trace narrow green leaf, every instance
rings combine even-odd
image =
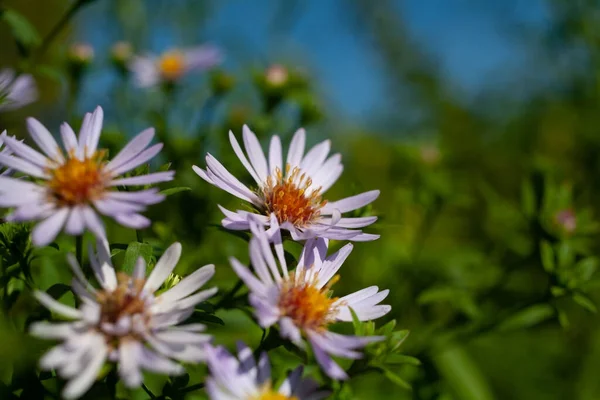
[[[165,196],[169,196],[180,192],[187,191],[191,191],[191,188],[189,187],[173,187],[175,188],[170,188],[160,191],[159,193]]]
[[[554,253],[552,248],[550,244],[546,241],[540,241],[540,249],[542,265],[545,271],[551,274],[555,269]]]
[[[389,354],[385,359],[386,364],[407,364],[415,366],[419,366],[421,365],[421,361],[417,358],[406,355],[400,354]]]
[[[146,262],[146,266],[150,263],[152,256],[153,250],[151,245],[147,243],[133,242],[128,245],[128,246],[126,251],[122,269],[122,271],[128,274],[132,273],[136,262],[139,257],[142,257]]]
[[[434,354],[432,358],[434,363],[444,380],[451,388],[454,395],[453,398],[464,400],[493,400],[494,397],[485,377],[469,354],[461,346],[449,344],[442,349]]]
[[[381,369],[387,379],[398,386],[407,390],[412,390],[412,386],[397,374],[390,370],[390,369],[383,366],[378,366],[379,369]]]
[[[597,313],[597,308],[593,301],[583,293],[574,293],[573,296],[573,300],[581,306],[587,310],[593,313]]]
[[[531,327],[550,318],[555,315],[555,309],[550,305],[545,303],[533,305],[517,312],[505,320],[500,325],[498,329],[501,331],[506,331]]]
[[[355,335],[359,336],[363,336],[364,334],[363,324],[362,323],[355,312],[351,307],[349,307],[350,313],[351,311],[353,325],[354,327],[354,331]]]
[[[392,352],[397,350],[407,338],[410,332],[409,330],[399,330],[401,331],[397,331],[393,332],[391,336],[392,346],[391,348]]]
[[[6,9],[2,15],[2,19],[9,25],[16,41],[21,45],[28,49],[38,46],[42,42],[39,34],[35,28],[23,15],[12,9]]]

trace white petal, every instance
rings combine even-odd
[[[380,192],[379,190],[375,190],[366,192],[350,197],[345,198],[337,201],[331,202],[326,204],[322,210],[321,209],[322,214],[329,214],[333,212],[333,210],[337,210],[341,213],[352,211],[363,207],[369,204],[375,200],[379,196]]]
[[[282,151],[282,147],[280,137],[274,134],[271,139],[269,150],[269,173],[273,174],[276,169],[278,169],[284,173],[284,170],[282,164],[282,158],[283,160]]]
[[[60,209],[55,213],[36,225],[32,232],[32,242],[37,246],[45,246],[53,241],[64,225],[69,214],[69,210],[67,207]]]
[[[29,162],[33,163],[38,166],[43,168],[47,167],[50,161],[43,155],[15,138],[10,136],[4,135],[3,141],[7,147],[9,149],[15,154]]]
[[[287,164],[289,164],[292,169],[300,165],[301,160],[304,153],[305,145],[305,130],[301,128],[296,131],[293,137],[290,145],[287,157]]]
[[[77,319],[81,317],[81,312],[78,310],[69,306],[63,304],[59,302],[46,293],[41,291],[35,291],[34,294],[37,300],[50,310],[63,316],[68,318]]]
[[[101,336],[96,342],[93,351],[90,351],[90,360],[82,371],[80,371],[77,377],[68,382],[62,393],[63,396],[68,399],[73,399],[79,397],[89,389],[93,384],[105,361],[107,353],[107,349]]]
[[[265,182],[268,174],[268,168],[266,159],[260,144],[257,138],[253,132],[249,129],[247,125],[243,125],[243,137],[245,148],[254,169],[258,175],[260,181],[257,183]]]
[[[76,157],[78,150],[78,144],[76,136],[72,128],[69,124],[65,122],[65,123],[61,124],[60,129],[63,144],[67,153],[71,157]]]
[[[91,118],[89,129],[90,130],[87,136],[87,140],[85,148],[86,152],[86,155],[88,158],[93,156],[97,148],[98,143],[101,132],[103,121],[103,110],[99,105],[94,111]]]
[[[238,158],[246,169],[251,175],[258,185],[262,185],[265,180],[260,178],[254,168],[250,163],[246,157],[235,137],[231,131],[229,131],[229,137],[230,143],[234,151]]]
[[[26,120],[27,124],[27,128],[32,138],[43,152],[50,158],[61,164],[64,159],[60,148],[51,134],[40,122],[31,117]]]
[[[0,164],[5,166],[19,171],[38,178],[48,178],[49,176],[47,172],[42,168],[24,159],[13,156],[6,154],[0,153]]]
[[[180,243],[176,242],[169,247],[159,259],[147,280],[144,286],[144,290],[151,292],[156,291],[166,279],[175,267],[181,255],[182,248]]]
[[[180,281],[177,285],[160,295],[156,300],[164,302],[172,302],[183,298],[198,290],[214,275],[215,269],[215,265],[206,265]]]
[[[112,171],[133,158],[143,151],[150,143],[154,136],[155,132],[154,128],[149,128],[136,135],[106,166],[106,171]]]
[[[142,347],[140,343],[134,340],[122,340],[119,349],[119,375],[126,386],[132,388],[141,386],[142,380],[142,375],[137,361],[141,358]]]

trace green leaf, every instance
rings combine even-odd
[[[555,315],[555,309],[550,305],[545,303],[533,305],[517,312],[502,322],[498,329],[501,331],[505,331],[526,328],[533,326],[550,318]]]
[[[28,49],[38,46],[42,42],[39,34],[35,28],[23,15],[12,9],[6,9],[2,15],[2,17],[9,26],[18,44]]]
[[[552,248],[550,244],[546,241],[540,241],[540,249],[542,265],[545,271],[551,274],[555,269],[554,253]]]
[[[133,242],[128,245],[128,246],[126,251],[122,269],[122,271],[127,273],[131,275],[133,271],[135,264],[139,257],[142,257],[145,261],[147,266],[150,262],[152,257],[153,250],[151,245],[147,243]]]
[[[536,208],[536,200],[534,190],[532,184],[528,181],[524,181],[522,185],[521,198],[522,208],[523,212],[527,217],[531,217],[535,214]]]
[[[224,321],[218,317],[215,316],[215,315],[200,311],[196,310],[192,316],[190,317],[189,322],[202,323],[208,322],[220,325],[225,325]]]
[[[392,342],[392,346],[391,349],[393,353],[395,351],[399,348],[409,335],[410,331],[408,330],[402,330],[394,332],[393,332],[390,338]]]
[[[349,307],[350,313],[351,311],[353,325],[354,327],[354,331],[355,335],[359,336],[363,336],[364,334],[363,324],[362,323],[355,312],[351,307]]]
[[[71,287],[67,285],[59,283],[57,283],[53,285],[45,292],[55,299],[59,299],[65,294],[71,290]]]
[[[587,310],[593,313],[597,313],[597,308],[593,301],[588,297],[582,293],[574,293],[572,297],[574,301]]]
[[[484,375],[480,370],[477,365],[468,352],[458,345],[449,344],[441,349],[433,355],[433,361],[443,379],[451,388],[454,395],[452,398],[463,400],[493,400],[494,397]]]
[[[170,188],[160,191],[159,193],[165,196],[169,196],[180,192],[187,191],[191,191],[191,188],[189,187],[173,187],[175,188]]]
[[[407,364],[415,366],[419,366],[421,365],[421,361],[417,358],[406,355],[400,354],[389,354],[385,359],[386,364]]]
[[[559,244],[557,252],[558,264],[559,268],[567,268],[573,264],[575,255],[572,246],[567,242],[563,242]]]
[[[411,385],[402,378],[400,376],[384,366],[378,366],[379,369],[383,372],[385,377],[393,383],[402,388],[408,390],[412,390],[412,389]]]

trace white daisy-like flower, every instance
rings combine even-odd
[[[53,312],[73,321],[56,323],[38,322],[31,325],[30,332],[37,337],[62,340],[60,344],[48,351],[40,360],[41,369],[55,369],[59,375],[68,381],[62,394],[66,398],[78,398],[89,389],[106,361],[118,363],[118,372],[126,387],[136,387],[142,384],[142,370],[171,375],[184,374],[184,368],[173,360],[192,363],[196,363],[205,359],[205,346],[212,338],[203,332],[206,326],[196,323],[177,326],[193,314],[195,305],[207,299],[216,293],[216,288],[198,291],[214,274],[214,265],[204,266],[185,278],[175,286],[159,294],[155,293],[175,267],[181,255],[181,244],[175,243],[167,249],[147,278],[145,261],[140,257],[137,261],[131,277],[123,272],[116,273],[111,263],[107,243],[99,242],[97,256],[90,245],[90,263],[100,288],[96,289],[89,284],[73,255],[69,254],[69,263],[74,273],[72,288],[80,301],[80,307],[74,308],[60,303],[44,292],[35,292],[35,296],[42,304]]]
[[[285,379],[277,389],[273,387],[271,376],[271,370],[267,354],[263,352],[256,364],[252,351],[244,343],[238,342],[238,359],[221,346],[217,347],[207,346],[206,350],[208,366],[211,374],[206,383],[206,390],[211,400],[317,400],[327,397],[328,392],[318,391],[318,385],[313,379],[302,379],[303,367],[298,367]]]
[[[225,216],[222,222],[224,227],[234,230],[249,230],[249,216],[256,217],[265,225],[269,225],[270,215],[275,215],[280,226],[289,231],[294,240],[304,240],[317,237],[341,240],[368,241],[377,239],[379,235],[367,234],[355,228],[362,228],[375,222],[377,217],[342,218],[340,214],[358,209],[373,202],[379,195],[379,190],[374,190],[332,202],[325,201],[322,196],[337,180],[342,173],[341,154],[335,154],[329,157],[330,145],[329,139],[318,144],[304,155],[305,145],[305,129],[299,129],[293,137],[284,167],[280,138],[276,135],[271,138],[268,161],[255,134],[244,124],[243,131],[243,140],[248,159],[231,131],[228,137],[236,155],[258,185],[255,190],[250,189],[229,172],[211,153],[206,156],[206,170],[193,166],[194,171],[206,181],[251,204],[253,212],[241,210],[234,212],[219,206]]]
[[[0,206],[17,208],[6,218],[13,221],[43,220],[32,231],[33,244],[40,246],[50,243],[63,228],[69,235],[80,235],[87,228],[100,238],[105,237],[105,228],[97,213],[111,217],[124,226],[139,229],[150,226],[150,220],[139,214],[149,205],[157,203],[165,199],[156,188],[138,191],[118,191],[115,187],[144,185],[173,180],[174,170],[124,178],[120,176],[147,162],[157,155],[163,147],[161,143],[148,147],[154,135],[154,129],[150,128],[137,135],[110,161],[106,160],[107,151],[97,149],[103,121],[103,110],[99,107],[92,113],[86,114],[77,138],[72,128],[66,122],[60,127],[64,151],[59,146],[48,130],[34,118],[27,118],[27,127],[32,138],[44,154],[8,136],[3,138],[5,144],[15,155],[0,154],[0,164],[35,178],[35,182],[0,176]]]
[[[177,81],[189,73],[195,71],[200,71],[209,69],[221,63],[223,57],[221,51],[216,47],[209,45],[205,45],[187,49],[173,49],[165,52],[159,56],[153,55],[134,56],[129,64],[129,68],[133,74],[136,85],[140,87],[151,87],[163,83],[172,83]]]
[[[38,96],[38,93],[35,81],[31,75],[27,74],[16,76],[15,71],[8,69],[2,69],[0,72],[0,111],[6,111],[20,108],[37,100]]]
[[[361,321],[373,320],[386,314],[391,310],[391,306],[378,304],[388,295],[389,290],[379,291],[378,286],[372,286],[340,298],[332,297],[331,287],[339,278],[337,272],[352,250],[352,244],[348,244],[327,258],[328,240],[323,238],[310,239],[306,242],[296,269],[289,273],[284,253],[280,232],[277,228],[272,235],[277,261],[272,252],[267,233],[257,224],[251,223],[253,236],[250,242],[250,259],[254,270],[254,274],[234,257],[230,259],[233,268],[250,290],[249,300],[255,311],[259,324],[264,328],[278,324],[281,335],[300,347],[304,347],[304,337],[310,342],[317,361],[328,376],[335,379],[346,379],[347,375],[343,369],[331,359],[331,355],[354,359],[361,358],[362,354],[358,351],[369,343],[384,339],[379,336],[362,337],[342,335],[328,330],[330,324],[339,321],[352,321],[351,307]],[[273,217],[272,225],[278,224]]]

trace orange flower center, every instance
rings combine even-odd
[[[74,157],[70,158],[62,165],[57,168],[50,170],[51,178],[48,185],[53,197],[59,204],[70,206],[86,203],[98,197],[103,191],[105,187],[106,177],[102,170],[103,164],[101,161],[102,157],[102,153],[96,153],[91,158],[87,158],[82,161]]]
[[[265,208],[265,213],[268,215],[274,213],[280,223],[289,222],[298,227],[304,226],[320,215],[320,209],[327,203],[321,199],[320,188],[306,194],[312,184],[312,180],[303,173],[301,175],[299,168],[295,167],[290,174],[290,166],[286,165],[286,177],[284,178],[281,170],[277,168],[275,172],[275,177],[269,175],[266,185],[262,190],[262,196],[264,200]]]
[[[146,304],[141,295],[145,280],[133,280],[126,274],[121,272],[117,274],[118,284],[117,288],[113,291],[99,291],[96,295],[96,299],[101,308],[100,319],[101,322],[116,323],[122,317],[127,315],[144,314],[146,310]]]
[[[285,281],[281,289],[278,306],[282,314],[290,318],[294,321],[295,325],[303,329],[316,329],[323,328],[332,321],[331,317],[335,310],[334,304],[339,298],[329,296],[331,293],[330,288],[339,278],[338,276],[334,277],[329,283],[320,289],[316,287],[316,279],[311,281],[295,282],[294,275],[292,272],[289,279]]]
[[[159,64],[159,69],[160,73],[164,79],[173,81],[178,79],[184,74],[185,70],[185,57],[183,53],[175,50],[167,52],[160,57]]]

